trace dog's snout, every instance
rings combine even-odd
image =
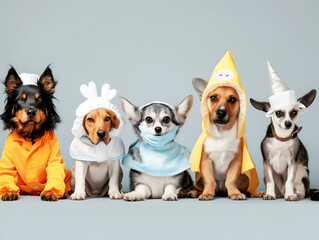
[[[105,131],[99,130],[101,131],[97,131],[97,134],[99,138],[103,139],[105,137],[106,133]]]
[[[225,109],[219,109],[215,112],[217,113],[217,117],[220,119],[226,118],[224,117],[228,114],[227,113]]]
[[[161,133],[162,132],[162,128],[160,127],[155,127],[155,132],[157,133]]]
[[[289,129],[292,125],[293,124],[289,121],[285,121],[285,125],[287,129],[288,128]]]
[[[26,112],[29,118],[33,118],[36,114],[36,108],[29,108]]]

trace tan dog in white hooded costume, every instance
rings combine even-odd
[[[76,111],[76,118],[73,125],[72,132],[75,137],[70,146],[70,154],[75,161],[75,165],[72,168],[72,173],[71,186],[74,192],[69,199],[74,200],[84,200],[86,195],[90,197],[101,197],[107,194],[113,199],[119,199],[123,197],[120,191],[123,174],[120,164],[120,160],[125,156],[125,149],[122,140],[118,136],[124,124],[124,120],[119,113],[117,107],[110,101],[115,97],[117,93],[116,89],[111,89],[107,83],[102,86],[101,97],[98,97],[95,82],[90,82],[87,86],[82,84],[80,89],[82,94],[87,100],[80,104]]]

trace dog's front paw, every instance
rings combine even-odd
[[[123,193],[118,191],[119,190],[114,190],[116,191],[109,191],[108,194],[110,199],[122,199],[124,195]]]
[[[229,198],[232,200],[247,200],[247,196],[245,194],[241,193],[237,193],[229,195]]]
[[[261,198],[267,194],[263,191],[258,191],[256,192],[257,196],[255,197]]]
[[[163,197],[162,195],[162,200],[167,201],[176,201],[178,200],[178,196],[174,193],[164,193]]]
[[[205,193],[201,194],[198,198],[200,200],[213,200],[215,195],[211,193],[203,194]]]
[[[57,201],[58,199],[57,194],[54,192],[45,192],[41,194],[41,200],[46,201]]]
[[[85,193],[77,192],[78,193],[74,193],[70,196],[70,200],[84,200],[86,195]]]
[[[124,199],[126,201],[144,201],[145,199],[145,197],[139,193],[134,191],[132,192],[131,192],[124,194],[123,200]]]
[[[276,197],[272,195],[268,194],[264,194],[266,195],[263,195],[263,200],[276,200]]]
[[[186,197],[193,198],[198,198],[200,194],[199,192],[195,190],[192,190],[188,192],[187,193]]]
[[[3,201],[11,201],[18,200],[18,195],[16,193],[8,192],[6,193],[4,193],[1,198]]]
[[[298,194],[294,194],[286,196],[285,195],[285,200],[288,201],[298,201],[299,199],[297,195]]]

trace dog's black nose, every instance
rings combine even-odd
[[[218,112],[216,112],[219,119],[221,119],[225,118],[225,117],[227,114],[226,110],[220,109],[218,110],[216,111]]]
[[[161,133],[162,129],[161,127],[155,127],[155,132],[157,133]]]
[[[29,118],[33,118],[34,117],[36,113],[36,109],[34,108],[29,108],[26,112]]]
[[[288,128],[289,129],[292,125],[293,124],[289,121],[285,121],[285,125],[287,129]]]
[[[105,137],[106,133],[107,132],[101,130],[97,132],[98,137],[102,139]]]

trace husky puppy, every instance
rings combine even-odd
[[[121,107],[128,117],[139,140],[131,146],[127,156],[123,160],[123,164],[131,168],[130,173],[130,188],[131,192],[125,194],[123,198],[127,201],[139,201],[151,198],[161,198],[164,200],[176,200],[180,197],[185,197],[191,193],[193,188],[193,183],[190,175],[187,171],[191,164],[188,162],[189,152],[186,147],[180,145],[174,142],[175,135],[179,129],[185,122],[188,113],[192,106],[193,100],[193,96],[187,96],[179,105],[172,107],[164,103],[158,102],[151,103],[139,108],[124,98],[119,99]],[[166,155],[167,145],[169,149],[170,144],[176,144],[172,151]],[[146,148],[136,148],[136,144],[142,144]],[[157,146],[165,144],[163,150],[158,150]],[[168,160],[172,158],[177,159],[177,164]],[[157,161],[157,158],[161,159],[162,156],[163,162]],[[127,159],[129,158],[131,163]]]
[[[260,102],[250,99],[251,104],[257,109],[266,112],[266,116],[271,117],[271,124],[268,126],[266,134],[261,144],[261,149],[263,158],[264,174],[264,180],[266,187],[266,193],[263,197],[264,200],[273,200],[277,197],[283,197],[289,201],[296,201],[310,195],[309,182],[308,155],[306,149],[298,137],[298,134],[301,129],[296,124],[301,113],[312,104],[316,96],[316,90],[312,90],[300,98],[296,102],[294,91],[290,90],[268,63],[271,84],[273,92],[273,96],[269,98],[269,102]],[[317,195],[311,197],[315,200],[319,195],[317,191],[313,191],[312,195]]]

